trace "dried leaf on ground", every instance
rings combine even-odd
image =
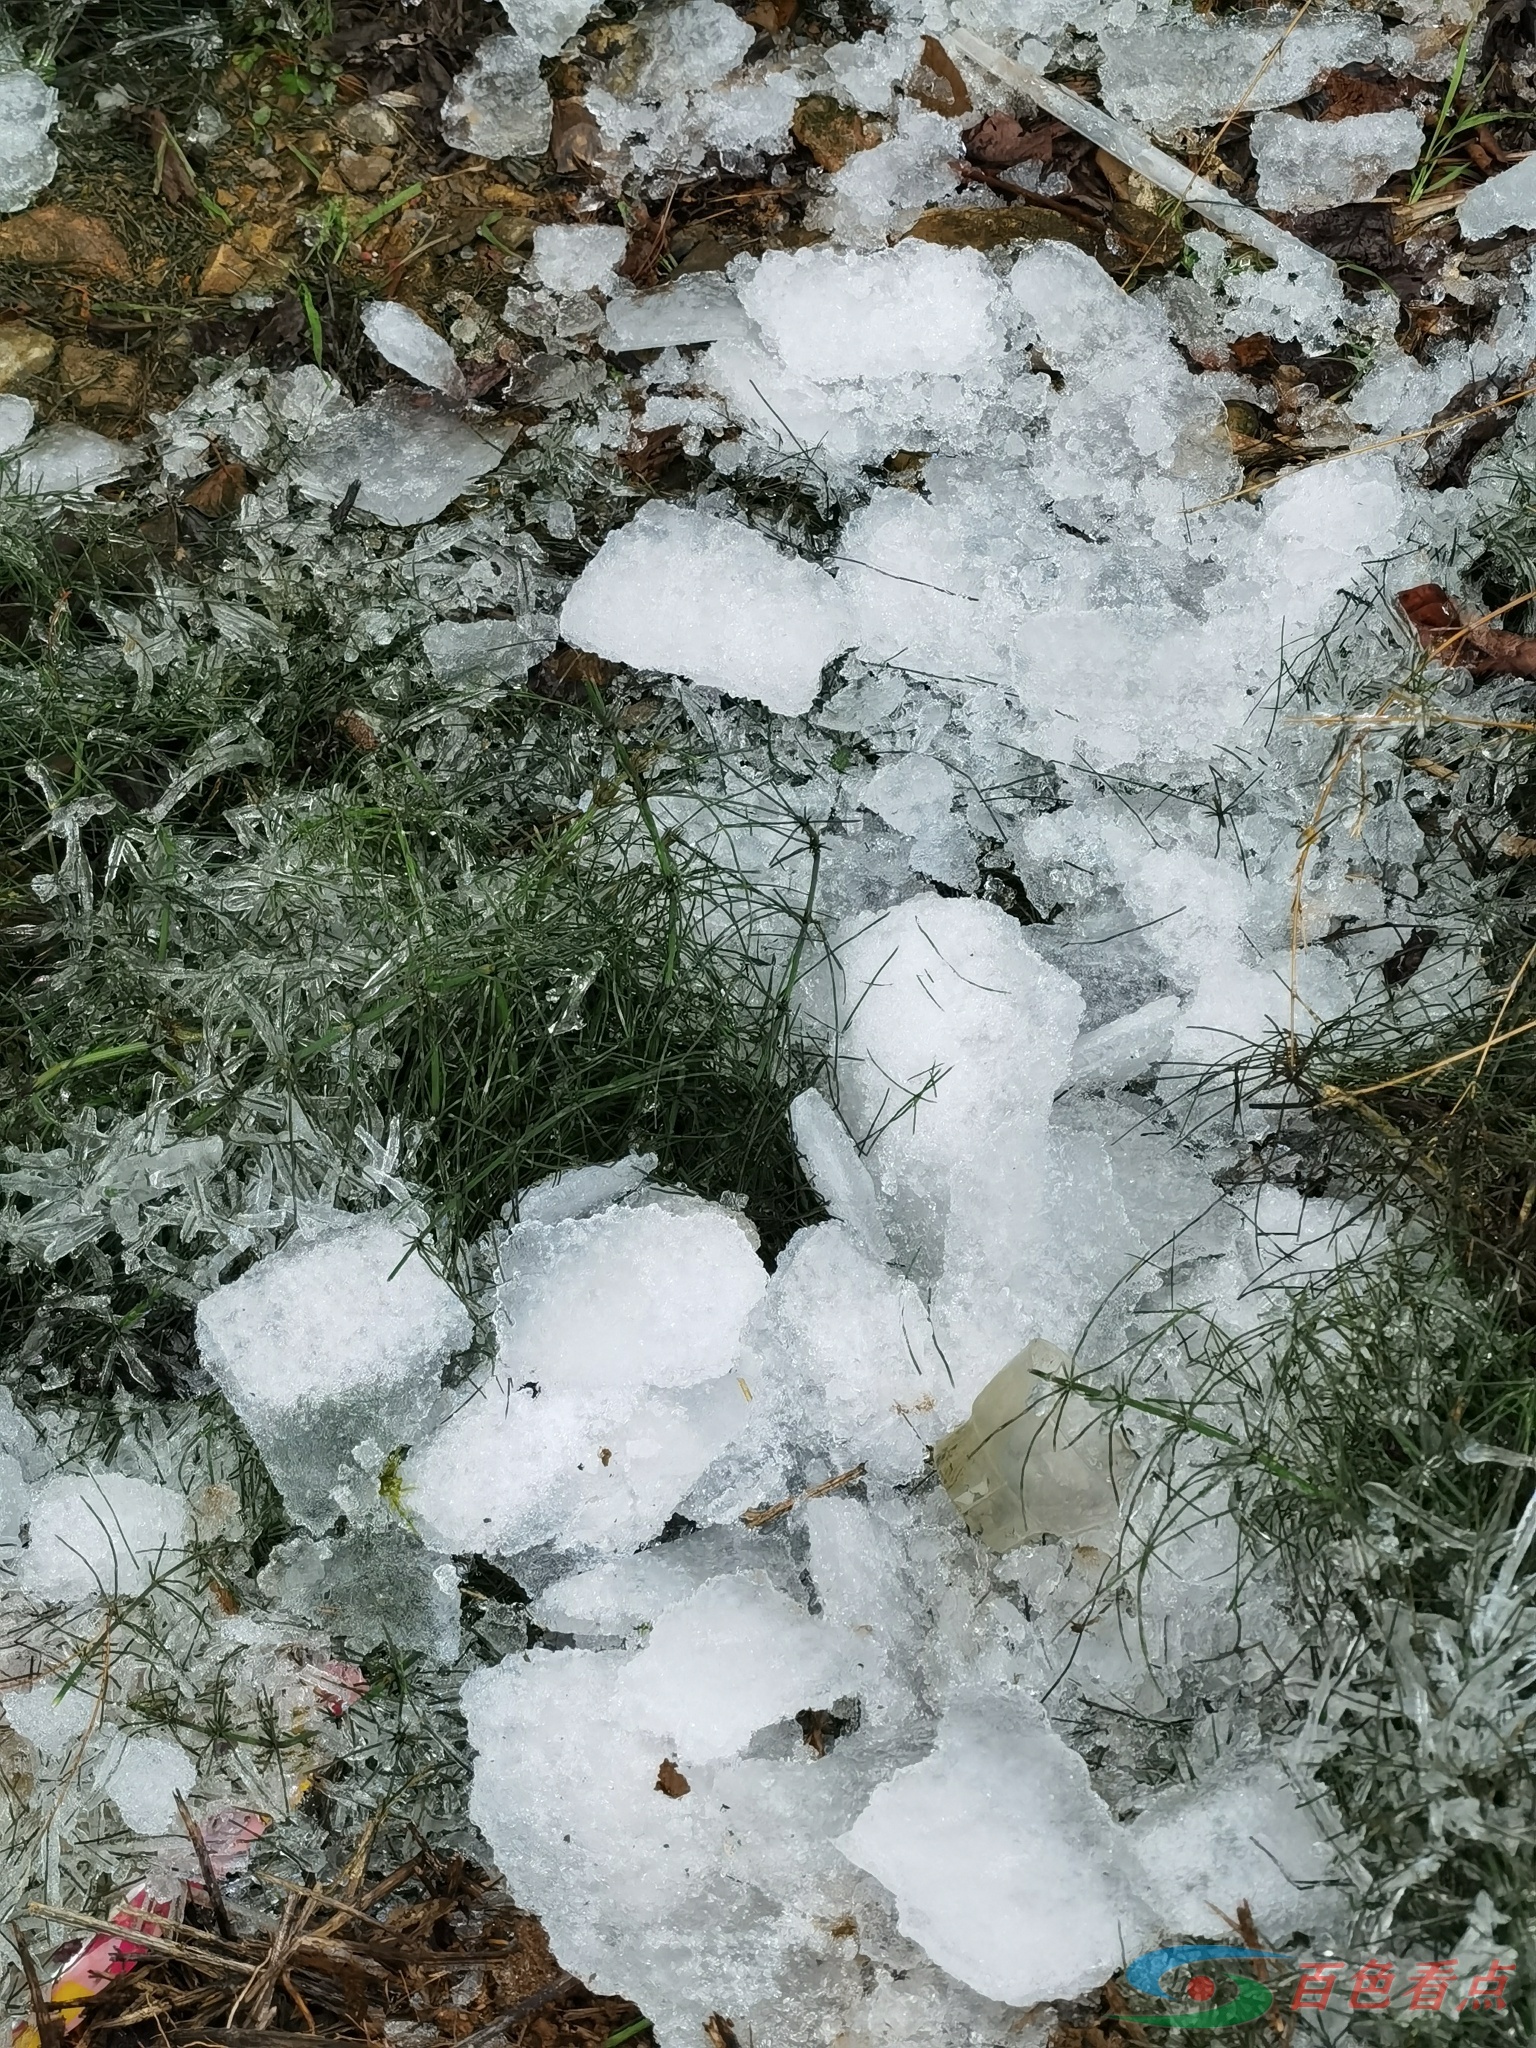
[[[671,1758],[665,1758],[662,1762],[658,1771],[655,1789],[671,1799],[678,1799],[687,1795],[690,1790],[690,1783]]]
[[[120,239],[104,221],[54,203],[0,221],[0,259],[41,267],[56,267],[100,279],[127,281],[133,277],[133,265]]]
[[[948,117],[955,117],[971,111],[972,102],[960,72],[939,42],[931,36],[924,36],[918,64],[906,86],[907,95],[927,109]]]
[[[1026,129],[1014,114],[992,111],[962,136],[964,152],[970,162],[989,168],[1002,169],[1027,161],[1049,163],[1057,140],[1068,132],[1063,123],[1052,120],[1037,123]]]
[[[155,159],[154,191],[174,206],[196,200],[197,186],[190,165],[163,112],[154,108],[147,117],[148,132]]]
[[[237,461],[221,461],[187,491],[183,503],[208,518],[223,518],[234,512],[253,486],[244,465]]]
[[[602,138],[597,123],[580,98],[563,98],[553,102],[550,153],[555,171],[562,175],[577,175],[590,171],[602,156]]]
[[[1397,601],[1424,648],[1448,665],[1465,669],[1475,676],[1506,674],[1536,680],[1536,637],[1505,631],[1490,623],[1464,622],[1456,604],[1442,587],[1428,582],[1398,593]]]
[[[1064,240],[1096,256],[1103,253],[1103,241],[1094,228],[1060,211],[1016,203],[1005,208],[939,207],[927,209],[909,231],[910,237],[945,246],[988,250],[1027,241]]]
[[[136,362],[115,352],[79,342],[69,342],[64,345],[59,358],[59,378],[61,386],[78,407],[87,410],[129,412],[137,405],[143,389],[142,371]]]
[[[829,95],[812,95],[798,103],[791,124],[793,135],[809,152],[820,170],[836,173],[855,154],[877,146],[883,139],[882,131],[859,112]]]

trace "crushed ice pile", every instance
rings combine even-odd
[[[297,1529],[262,1573],[278,1619],[227,1617],[214,1630],[314,1743],[326,1739],[322,1644],[281,1615],[361,1612],[387,1577],[397,1634],[446,1667],[458,1655],[457,1568],[485,1556],[528,1592],[537,1638],[464,1682],[476,1825],[566,1967],[643,2005],[664,2048],[694,2044],[713,2010],[758,2044],[1001,2043],[1026,2007],[1084,1992],[1160,1941],[1214,1936],[1242,1898],[1269,1939],[1327,1941],[1347,1923],[1348,1859],[1314,1775],[1323,1739],[1274,1713],[1274,1673],[1304,1702],[1307,1669],[1277,1579],[1239,1574],[1231,1521],[1208,1509],[1165,1534],[1134,1602],[1115,1561],[1178,1502],[1181,1473],[1142,1418],[1051,1405],[1064,1352],[1092,1372],[1177,1301],[1241,1330],[1347,1218],[1236,1170],[1269,1126],[1188,1118],[1190,1075],[1279,1029],[1347,1010],[1417,923],[1419,836],[1394,755],[1362,753],[1360,780],[1389,790],[1299,855],[1329,738],[1276,693],[1313,647],[1344,631],[1357,677],[1395,677],[1405,645],[1372,580],[1438,577],[1478,490],[1422,491],[1420,441],[1313,464],[1245,496],[1222,408],[1254,394],[1229,345],[1254,331],[1370,356],[1340,415],[1360,443],[1421,428],[1455,392],[1536,357],[1536,285],[1526,264],[1486,340],[1409,359],[1383,296],[1251,268],[1208,229],[1189,236],[1190,266],[1126,292],[1078,248],[1052,241],[993,254],[897,239],[925,204],[952,200],[957,123],[903,102],[886,138],[823,182],[819,242],[642,293],[615,273],[625,236],[611,226],[544,227],[505,314],[548,424],[516,448],[471,408],[451,344],[403,306],[370,309],[373,347],[436,395],[353,401],[320,371],[224,373],[159,421],[144,455],[173,478],[197,474],[211,434],[264,475],[239,512],[251,564],[226,570],[218,629],[266,645],[262,589],[311,578],[357,652],[419,640],[434,679],[469,706],[520,680],[558,639],[647,674],[710,742],[729,817],[709,797],[659,800],[668,832],[784,892],[809,883],[811,852],[745,798],[779,775],[818,839],[821,958],[801,986],[802,1028],[828,1050],[826,1085],[795,1104],[794,1142],[828,1213],[766,1266],[747,1214],[656,1183],[654,1158],[604,1162],[519,1193],[484,1246],[474,1313],[433,1269],[395,1160],[366,1187],[232,1187],[163,1129],[124,1142],[154,1163],[137,1182],[103,1138],[5,1177],[13,1242],[84,1244],[111,1203],[208,1246],[191,1280],[202,1363],[243,1422]],[[43,1618],[6,1670],[5,1718],[36,1751],[95,1744],[95,1786],[131,1831],[163,1834],[195,1773],[170,1737],[108,1738],[87,1692],[44,1679],[49,1604],[152,1596],[234,1508],[140,1446],[66,1467],[11,1413],[0,1417],[0,1535],[14,1547],[7,1594]],[[769,162],[808,88],[888,113],[932,10],[897,0],[887,33],[747,75],[751,29],[717,0],[682,0],[590,106],[617,166]],[[1299,24],[1249,100],[1266,205],[1292,210],[1363,199],[1419,154],[1416,116],[1370,115],[1321,127],[1284,112],[1327,66],[1422,56],[1410,23],[1326,10]],[[1105,105],[1158,134],[1223,117],[1272,44],[1268,25],[1095,3],[1070,18],[1100,40]],[[521,0],[444,106],[447,139],[493,157],[541,150],[551,117],[539,65],[585,17],[580,0]],[[569,542],[583,467],[658,428],[713,465],[695,503],[645,503],[565,577],[537,536]],[[142,689],[196,644],[207,614],[171,578],[112,627]],[[84,489],[128,463],[10,411],[22,490]],[[1461,209],[1468,238],[1533,220],[1532,160],[1489,180]],[[818,554],[759,509],[775,482],[819,493],[837,538]],[[1056,36],[1061,8],[979,8],[979,26]],[[468,741],[447,717],[422,758],[450,776]],[[380,523],[367,547],[324,519],[344,499]],[[186,774],[261,757],[249,732]],[[660,351],[619,379],[599,351]],[[920,489],[880,465],[922,450]]]

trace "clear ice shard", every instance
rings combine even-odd
[[[473,1337],[471,1318],[459,1298],[414,1247],[409,1233],[391,1218],[349,1217],[317,1237],[298,1237],[201,1301],[196,1318],[201,1358],[250,1433],[293,1520],[316,1531],[327,1527],[337,1516],[332,1492],[355,1447],[371,1439],[388,1450],[414,1441],[426,1426],[440,1395],[443,1366]]]
[[[385,360],[451,401],[462,401],[466,395],[465,378],[449,343],[409,307],[394,301],[378,300],[363,309],[362,324],[367,337]]]

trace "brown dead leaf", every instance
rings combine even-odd
[[[1505,674],[1536,680],[1536,637],[1501,630],[1490,623],[1463,622],[1458,607],[1441,586],[1424,583],[1398,593],[1397,603],[1418,637],[1422,647],[1450,665],[1468,670],[1474,676]]]
[[[376,750],[379,743],[377,733],[362,713],[354,709],[337,712],[334,722],[336,730],[360,752],[370,753]]]
[[[1027,161],[1049,163],[1057,140],[1067,132],[1064,123],[1049,120],[1025,129],[1015,115],[994,111],[986,115],[962,136],[964,154],[970,162],[987,168],[1002,169]]]
[[[58,267],[99,279],[130,280],[133,274],[131,261],[121,241],[104,221],[52,203],[0,221],[0,258],[38,267]]]
[[[1109,224],[1117,240],[1136,265],[1166,265],[1178,261],[1183,252],[1183,234],[1173,221],[1133,201],[1117,200],[1110,210]]]
[[[230,242],[219,244],[205,266],[197,287],[199,296],[229,297],[246,288],[255,275],[256,265],[252,259],[241,254]]]
[[[665,1758],[659,1768],[655,1789],[671,1799],[679,1799],[687,1795],[690,1790],[689,1782],[672,1759]]]
[[[797,104],[791,123],[792,134],[809,152],[820,169],[827,172],[839,171],[853,155],[876,146],[883,140],[881,131],[856,110],[828,95],[816,94],[802,100]]]
[[[555,171],[562,175],[578,175],[590,172],[602,156],[602,139],[598,125],[580,98],[565,98],[554,101],[549,149]]]
[[[741,16],[745,22],[765,33],[777,33],[790,26],[798,12],[799,0],[755,0],[755,4]]]
[[[945,246],[989,250],[1023,242],[1061,239],[1097,256],[1102,250],[1102,240],[1094,229],[1064,213],[1025,204],[1014,204],[1001,208],[959,207],[933,207],[924,212],[909,231],[909,237]]]
[[[81,409],[120,412],[132,411],[138,402],[143,385],[139,364],[113,351],[71,341],[62,347],[59,362],[60,382],[66,392]]]
[[[1323,72],[1313,89],[1324,96],[1318,119],[1331,122],[1364,114],[1397,110],[1412,102],[1416,88],[1415,81],[1383,75],[1376,77],[1362,76],[1340,69]]]
[[[197,193],[196,181],[189,162],[174,134],[163,111],[154,108],[147,116],[147,125],[155,159],[154,191],[174,206],[195,200]]]
[[[184,504],[206,517],[214,519],[225,517],[234,512],[252,487],[248,473],[240,461],[220,461],[185,493]]]
[[[919,62],[905,88],[908,96],[927,109],[948,117],[957,117],[971,111],[972,103],[962,77],[951,58],[935,38],[925,35],[921,48]]]
[[[1509,858],[1536,858],[1536,838],[1510,830],[1501,834],[1494,842],[1494,850]]]
[[[710,2048],[740,2048],[740,2040],[732,2022],[722,2014],[712,2013],[703,2024],[703,2030]]]

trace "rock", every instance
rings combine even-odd
[[[355,148],[362,150],[386,148],[393,145],[399,138],[399,126],[393,114],[386,108],[371,102],[364,102],[347,110],[337,124],[340,131]]]
[[[0,390],[10,390],[43,374],[53,362],[57,346],[49,335],[21,321],[0,323]]]
[[[1004,208],[934,207],[926,210],[905,237],[948,247],[992,250],[1016,243],[1049,240],[1066,241],[1090,254],[1098,254],[1101,241],[1091,228],[1053,210],[1014,203]]]
[[[0,259],[43,267],[59,267],[101,278],[129,281],[134,270],[123,244],[104,221],[52,204],[32,209],[0,223]]]
[[[343,185],[353,193],[364,194],[375,192],[388,181],[393,169],[393,156],[389,151],[381,149],[365,155],[353,149],[342,148],[337,159],[337,166]]]
[[[59,372],[61,385],[79,407],[89,410],[129,412],[137,405],[142,389],[142,374],[138,363],[113,351],[75,342],[64,344],[60,357]]]
[[[797,103],[791,123],[792,134],[810,153],[821,170],[835,173],[855,154],[877,146],[884,139],[880,130],[859,112],[829,95],[816,94]]]

